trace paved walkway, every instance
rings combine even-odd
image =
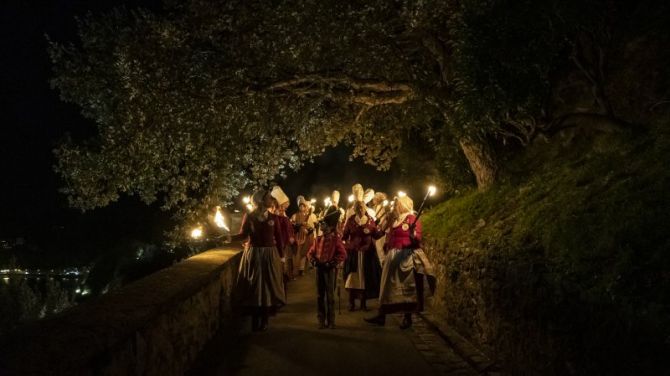
[[[316,297],[314,273],[310,273],[289,284],[288,303],[277,316],[271,319],[268,332],[251,333],[249,319],[245,320],[240,335],[233,340],[218,339],[206,352],[206,360],[197,365],[191,374],[204,375],[318,375],[322,376],[391,375],[474,375],[472,368],[452,351],[440,337],[433,333],[420,321],[412,329],[404,331],[398,328],[399,318],[389,316],[385,327],[372,326],[363,321],[363,317],[370,316],[375,312],[348,312],[346,308],[347,298],[346,291],[342,289],[342,312],[336,316],[337,329],[318,329],[316,315]],[[373,310],[378,304],[369,302]]]

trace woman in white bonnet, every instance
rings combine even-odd
[[[412,325],[412,314],[423,310],[425,297],[433,295],[435,286],[435,278],[432,265],[424,252],[420,247],[421,235],[421,225],[413,211],[413,202],[409,196],[395,198],[395,203],[386,232],[385,257],[383,265],[379,300],[380,306],[378,314],[374,317],[365,319],[367,322],[379,325],[385,325],[385,314],[404,312],[404,318],[400,327],[404,330]]]
[[[252,316],[252,331],[266,330],[268,326],[268,318],[286,303],[283,276],[282,258],[284,246],[279,226],[280,218],[268,210],[274,205],[274,200],[268,191],[262,190],[255,193],[252,198],[254,209],[243,218],[240,234],[235,236],[236,240],[249,240],[249,245],[244,251],[240,263],[236,289],[235,293],[237,305],[246,313]]]

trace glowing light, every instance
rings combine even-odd
[[[3,277],[3,281],[5,284],[9,284],[10,278],[11,277]]]
[[[408,195],[403,191],[398,191],[397,195],[399,196],[397,197],[405,197]]]
[[[432,185],[428,187],[428,194],[429,196],[433,196],[436,193],[437,189],[435,186]]]
[[[199,239],[202,237],[203,233],[202,228],[198,227],[195,228],[191,230],[191,237],[194,239]]]
[[[324,204],[326,207],[330,207],[332,203],[331,199],[328,197],[324,199]]]
[[[252,204],[248,203],[247,205],[246,203],[246,207],[249,212],[253,211],[254,208]]]
[[[385,207],[389,205],[389,201],[388,200],[384,200],[383,202],[383,206]]]
[[[348,197],[348,202],[352,203],[353,202],[355,198],[353,194],[349,196]]]
[[[310,201],[311,204],[314,204],[318,201],[314,198],[312,198]]]
[[[250,204],[251,200],[252,199],[248,196],[244,196],[242,200],[244,204]]]
[[[227,231],[231,231],[230,230],[226,224],[220,208],[221,207],[217,206],[216,211],[216,213],[214,219],[215,223],[219,228],[224,229]]]

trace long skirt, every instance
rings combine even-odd
[[[305,242],[299,245],[294,244],[292,254],[294,267],[295,271],[304,271],[306,266],[306,255],[314,240],[313,236],[309,235],[306,239]]]
[[[283,277],[283,268],[279,254],[276,247],[250,247],[245,250],[242,256],[240,263],[235,294],[237,298],[236,302],[242,311],[248,313],[252,313],[256,312],[260,309],[265,309],[268,313],[273,314],[282,306],[286,304],[285,287]]]
[[[408,313],[422,311],[424,299],[433,295],[435,288],[435,278],[433,267],[424,251],[420,249],[390,249],[386,256],[382,268],[380,299],[380,312],[387,313],[403,312]]]
[[[381,273],[381,266],[375,249],[363,252],[356,251],[349,253],[344,266],[344,272],[345,288],[350,291],[360,293],[362,298],[367,299],[371,299],[379,297]]]

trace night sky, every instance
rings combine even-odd
[[[63,228],[78,232],[82,231],[92,238],[99,238],[91,228],[105,232],[112,240],[116,233],[142,233],[147,226],[159,233],[165,225],[162,221],[163,214],[153,208],[144,206],[131,199],[124,199],[110,207],[84,215],[67,207],[65,197],[58,193],[59,181],[52,169],[54,163],[52,148],[64,134],[86,135],[91,133],[92,123],[81,116],[77,107],[60,101],[57,92],[49,87],[50,63],[47,55],[45,34],[58,41],[76,40],[75,16],[101,12],[116,6],[158,8],[161,1],[63,0],[42,1],[2,1],[0,44],[0,94],[1,104],[0,169],[2,176],[2,191],[0,195],[0,238],[24,237],[47,243]],[[359,162],[349,163],[346,148],[339,148],[328,152],[323,157],[282,181],[293,203],[295,195],[301,193],[324,195],[332,188],[340,188],[345,201],[352,184],[359,181],[365,186],[384,187],[390,185],[391,177]],[[87,243],[86,236],[66,241]]]

